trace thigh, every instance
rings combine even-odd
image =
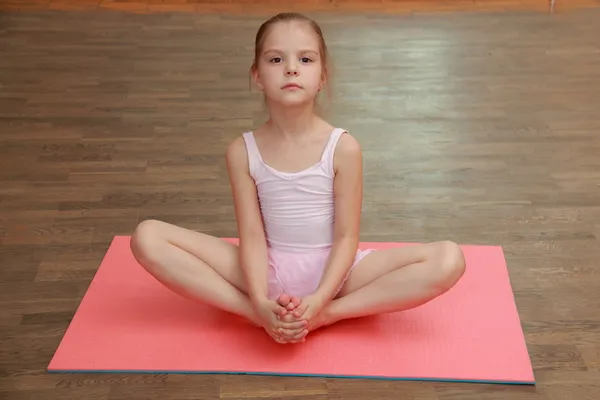
[[[240,290],[247,294],[247,286],[239,263],[238,252],[238,246],[216,237],[157,220],[146,220],[139,224],[132,238],[132,246],[137,248],[143,252],[145,248],[151,248],[158,241],[175,246],[191,254],[208,265],[227,281]]]
[[[380,277],[405,266],[425,261],[439,250],[440,243],[433,243],[417,244],[394,248],[384,249],[374,251],[368,254],[361,260],[357,264],[350,273],[337,297],[342,297],[359,289],[372,282]]]

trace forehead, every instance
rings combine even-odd
[[[309,24],[303,21],[288,21],[277,23],[273,25],[265,39],[263,47],[263,51],[278,50],[298,50],[306,51],[311,50],[319,53],[319,39],[317,35]]]

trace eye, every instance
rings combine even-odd
[[[269,62],[273,63],[277,63],[282,61],[281,57],[274,57],[270,59]]]
[[[307,57],[305,57],[301,58],[301,59],[303,63],[308,63],[312,62],[312,59],[311,59]]]

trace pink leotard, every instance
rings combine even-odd
[[[269,298],[274,299],[283,293],[294,296],[303,297],[314,292],[319,284],[332,246],[334,230],[334,201],[333,182],[334,178],[333,157],[339,139],[346,131],[337,127],[332,132],[319,162],[304,170],[292,173],[279,171],[266,164],[261,156],[252,131],[243,134],[248,154],[250,173],[256,184],[268,248],[269,266],[268,278]],[[349,273],[365,255],[373,250],[359,250]]]

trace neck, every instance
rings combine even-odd
[[[268,124],[272,127],[273,131],[282,136],[288,138],[310,133],[314,129],[318,122],[318,118],[315,114],[314,109],[314,105],[312,103],[305,105],[300,105],[296,107],[289,107],[278,105],[269,105],[270,113],[270,118]]]

